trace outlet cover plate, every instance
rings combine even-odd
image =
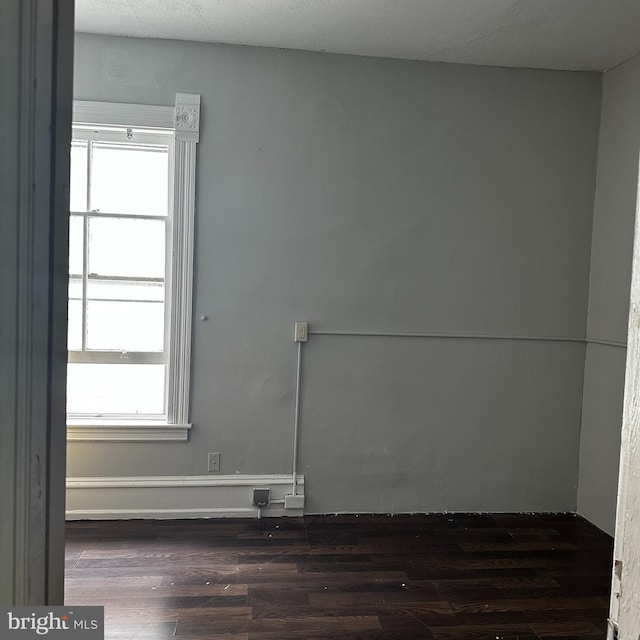
[[[294,322],[294,342],[308,342],[308,322]]]
[[[208,471],[212,473],[220,472],[220,459],[221,453],[208,453]]]
[[[253,488],[253,505],[257,507],[262,507],[268,505],[270,501],[270,488]]]

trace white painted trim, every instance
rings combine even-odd
[[[175,130],[174,108],[169,106],[162,106],[116,103],[73,100],[73,124],[126,128]]]
[[[109,442],[187,442],[192,424],[173,424],[152,422],[120,421],[106,421],[93,423],[88,421],[68,419],[67,428],[67,441]]]
[[[67,511],[67,520],[103,520],[126,519],[182,519],[205,518],[255,518],[258,511],[254,508],[204,508],[202,509],[149,509],[89,510]]]
[[[84,441],[187,441],[189,427],[193,275],[196,168],[196,146],[199,140],[200,95],[177,93],[174,107],[85,101],[73,101],[73,125],[89,125],[120,128],[136,128],[174,133],[172,166],[173,180],[170,189],[172,204],[172,227],[170,231],[173,258],[167,286],[171,297],[171,309],[168,321],[168,339],[167,343],[169,370],[167,378],[167,425],[159,425],[152,429],[135,422],[125,426],[110,420],[99,426],[84,424],[69,424],[67,440]]]
[[[175,99],[175,120],[174,125],[177,135],[177,139],[197,143],[199,139],[200,101],[200,95],[194,94],[177,93]]]
[[[637,525],[640,514],[640,486],[638,482],[638,470],[640,466],[640,258],[640,189],[636,194],[636,209],[628,326],[622,428],[615,537],[613,559],[612,582],[609,617],[618,627],[621,639],[639,638],[640,633],[640,557],[637,552],[640,547],[640,529]]]
[[[185,424],[189,421],[191,354],[193,271],[195,214],[196,151],[199,134],[200,95],[177,94],[175,111],[176,131],[174,158],[173,213],[172,245],[173,255],[171,279],[172,301],[169,329],[169,369],[167,393],[168,401],[167,411],[169,423]]]
[[[180,518],[251,517],[257,517],[259,511],[252,505],[254,487],[266,487],[270,488],[272,504],[262,509],[262,516],[301,516],[304,510],[284,509],[282,503],[286,494],[291,491],[292,475],[250,475],[239,474],[218,476],[87,477],[67,478],[67,520],[86,519]],[[297,493],[304,496],[304,477],[297,476]]]
[[[618,497],[616,513],[616,523],[609,618],[617,626],[621,637],[625,640],[640,637],[640,557],[637,552],[640,547],[640,529],[637,525],[640,514],[640,485],[637,480],[640,467],[640,258],[640,189],[636,193],[636,212],[633,241],[633,256],[627,339],[628,347],[626,356],[624,397],[622,419],[622,432],[618,481]]]
[[[292,476],[288,474],[279,474],[255,475],[238,474],[234,475],[226,475],[176,476],[131,476],[109,477],[68,477],[66,484],[67,488],[80,489],[111,488],[148,488],[187,487],[256,486],[291,486]],[[304,477],[299,475],[297,483],[298,487],[304,487]]]

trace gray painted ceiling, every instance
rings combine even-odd
[[[581,70],[607,70],[640,52],[640,0],[76,0],[76,30],[82,32],[237,44],[397,58],[505,66]]]

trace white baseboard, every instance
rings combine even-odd
[[[258,510],[253,505],[253,488],[269,487],[271,504],[262,509],[262,517],[293,516],[303,516],[303,509],[284,509],[284,495],[292,493],[292,475],[218,475],[214,476],[160,476],[138,477],[67,477],[66,488],[66,516],[68,520],[95,519],[103,520],[122,519],[164,519],[258,517]],[[297,476],[297,493],[304,494],[304,477]]]

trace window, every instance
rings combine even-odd
[[[186,440],[188,432],[192,266],[196,144],[198,140],[199,96],[178,93],[175,108],[80,102],[74,104],[74,125],[71,158],[68,364],[67,410],[69,440]]]

